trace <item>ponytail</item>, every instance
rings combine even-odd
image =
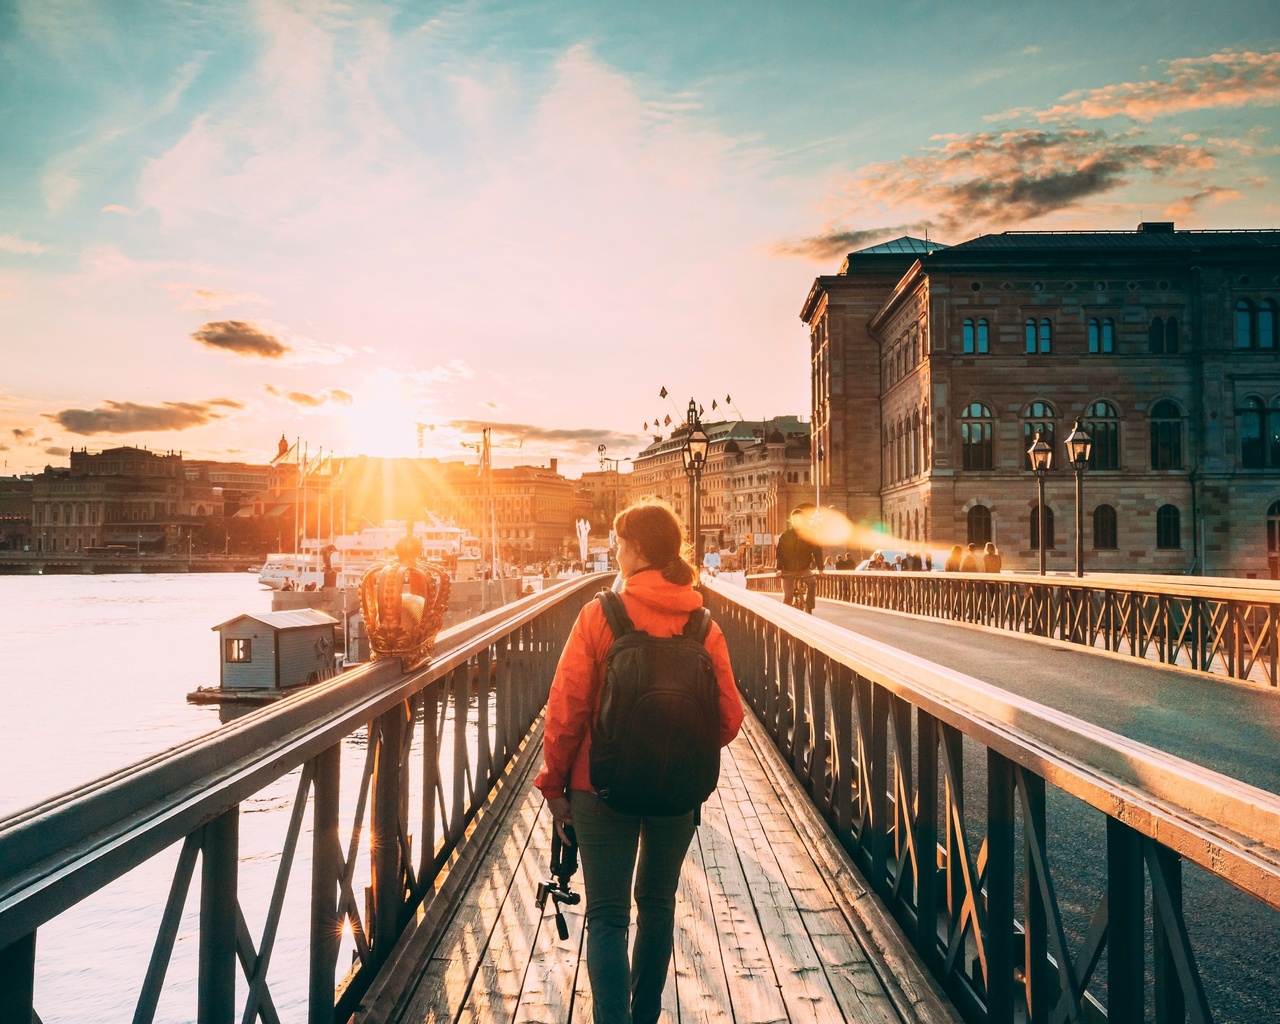
[[[619,512],[614,520],[614,529],[618,536],[627,540],[648,564],[659,569],[664,579],[676,585],[689,586],[698,578],[691,560],[691,550],[685,541],[683,528],[669,505],[660,499],[647,498]]]

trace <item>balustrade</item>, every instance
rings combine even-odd
[[[542,711],[559,652],[581,607],[602,585],[601,577],[587,577],[557,586],[441,634],[432,664],[406,675],[395,660],[364,665],[107,777],[0,820],[0,1024],[38,1020],[35,981],[38,929],[132,869],[178,843],[182,844],[133,1016],[135,1024],[154,1019],[180,926],[184,906],[199,862],[198,986],[192,1017],[203,1024],[280,1020],[268,981],[288,883],[309,806],[312,828],[307,1019],[313,1024],[346,1021],[415,910],[432,897],[437,875],[464,843],[468,829]],[[241,804],[289,773],[301,769],[262,930],[255,942],[242,909]],[[352,736],[366,742],[353,815],[340,832],[341,744]],[[343,934],[354,943],[353,965],[334,989]],[[363,906],[356,895],[357,870],[370,883]],[[237,974],[246,982],[244,1005],[236,1006]],[[411,771],[421,802],[411,809]]]
[[[817,575],[817,596],[853,604],[1043,636],[1271,686],[1280,686],[1280,643],[1280,589],[1268,582],[1244,581],[1099,574],[1086,577],[1043,577],[1013,573],[987,574],[834,571]],[[768,592],[782,589],[774,575],[748,576],[748,589]]]
[[[742,692],[866,879],[913,941],[917,952],[967,1019],[978,1022],[1141,1021],[1147,992],[1143,945],[1149,938],[1155,951],[1150,999],[1159,1022],[1213,1019],[1182,909],[1182,859],[1190,860],[1270,907],[1280,909],[1280,798],[966,677],[848,633],[762,596],[710,581],[708,605],[726,633]],[[1051,863],[1048,811],[1071,801],[1046,800],[1046,785],[1082,802],[1105,816],[1105,852],[1095,857]],[[886,602],[909,595],[915,606],[984,606],[975,588],[896,585],[881,576],[829,578],[828,587],[853,586]],[[1059,891],[1080,871],[1103,874],[1103,891],[1079,945],[1071,943]],[[985,809],[966,783],[966,760],[985,777]],[[1033,607],[1050,592],[1028,589],[1027,604]],[[1152,895],[1149,928],[1145,898],[1147,884]],[[1106,986],[1097,975],[1106,956]],[[1075,826],[1058,820],[1057,835]]]

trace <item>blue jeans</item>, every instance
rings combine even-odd
[[[660,1015],[662,994],[672,954],[676,895],[681,869],[695,829],[693,812],[675,817],[644,817],[613,812],[592,793],[573,791],[569,797],[579,847],[585,887],[587,932],[587,966],[592,990],[595,1024],[655,1024]],[[634,898],[637,909],[637,933],[632,958],[628,964],[628,938],[631,913],[633,872],[635,876]]]

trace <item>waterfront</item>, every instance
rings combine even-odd
[[[0,654],[7,669],[0,690],[0,715],[10,728],[6,743],[0,745],[0,815],[5,815],[219,726],[218,707],[189,705],[184,694],[198,686],[218,683],[218,636],[209,628],[241,612],[270,610],[270,595],[250,573],[236,574],[0,577],[0,609],[7,627],[0,633]],[[45,1023],[130,1020],[178,853],[175,846],[42,927],[38,935],[37,1008]],[[241,905],[257,942],[299,774],[294,771],[246,801],[241,813]],[[283,1019],[294,1019],[305,1002],[307,894],[310,842],[300,841],[280,935],[273,958],[272,995]],[[198,882],[192,888],[156,1022],[189,1021],[194,983]],[[364,746],[362,737],[344,746],[344,807],[348,807]]]

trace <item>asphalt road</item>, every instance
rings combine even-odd
[[[928,619],[819,600],[815,615],[850,631],[919,656],[1258,787],[1280,794],[1280,693],[1073,646]],[[1192,864],[1184,866],[1184,913],[1215,1023],[1273,1024],[1280,1001],[1280,914]],[[1050,786],[1047,796],[1049,859],[1069,940],[1078,948],[1105,886],[1105,819],[1101,813]],[[974,743],[965,742],[966,817],[975,856],[985,825],[985,752]],[[1105,955],[1092,991],[1105,1003]],[[1147,1020],[1154,1019],[1148,987]]]

